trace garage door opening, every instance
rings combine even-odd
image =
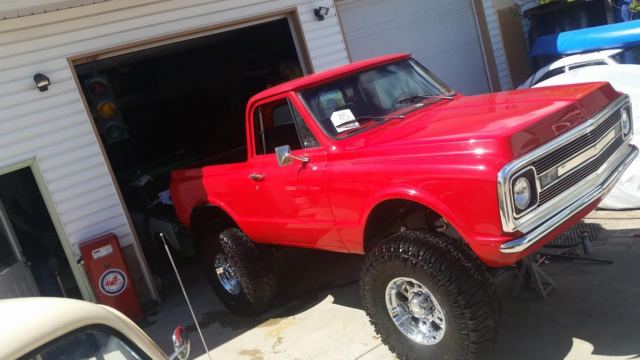
[[[0,176],[0,297],[52,296],[82,299],[82,294],[72,271],[69,258],[63,248],[33,173],[30,167],[24,167]]]
[[[244,115],[246,102],[252,95],[271,86],[303,75],[305,68],[297,44],[291,21],[287,16],[258,24],[183,41],[75,65],[76,72],[86,100],[151,270],[157,278],[167,275],[170,270],[157,236],[160,232],[164,233],[174,249],[182,255],[193,256],[196,252],[188,234],[177,221],[168,191],[171,169],[245,161],[247,156]]]

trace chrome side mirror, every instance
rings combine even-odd
[[[291,150],[289,145],[283,145],[275,148],[275,152],[277,160],[279,166],[287,166],[292,164],[294,159],[295,160],[299,161],[304,164],[309,161],[309,156],[295,156],[291,154]]]
[[[173,333],[172,338],[174,350],[173,354],[169,355],[169,360],[173,360],[176,359],[180,360],[184,360],[188,359],[190,351],[190,341],[187,333],[182,326],[177,326]]]

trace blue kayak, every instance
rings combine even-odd
[[[530,53],[530,57],[542,55],[568,55],[614,48],[625,48],[640,45],[640,20],[633,20],[635,21],[623,22],[569,31],[553,35],[542,36],[537,39]]]

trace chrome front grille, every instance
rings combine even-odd
[[[540,192],[539,197],[539,205],[544,204],[579,182],[586,177],[599,169],[616,151],[625,142],[620,135],[612,141],[604,151],[587,163]]]
[[[588,132],[574,140],[564,145],[544,156],[534,161],[533,164],[537,174],[541,174],[591,146],[592,146],[609,130],[619,123],[621,116],[620,112],[616,111],[594,129]]]
[[[610,177],[610,172],[623,161],[623,155],[635,148],[626,145],[630,143],[629,129],[623,130],[622,112],[626,112],[625,116],[632,117],[628,95],[622,95],[590,119],[521,157],[505,165],[498,174],[498,190],[501,221],[504,232],[529,232],[536,228],[563,207],[571,205],[572,200],[596,190],[600,183]],[[527,208],[516,211],[512,190],[513,182],[520,177],[529,176],[526,170],[534,173],[535,181],[529,180],[536,192]],[[629,161],[625,159],[625,168]]]

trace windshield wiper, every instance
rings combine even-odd
[[[437,99],[444,99],[451,100],[455,98],[455,96],[451,95],[452,96],[444,95],[428,95],[424,94],[426,95],[414,95],[394,101],[395,104],[411,103],[417,100],[424,99],[436,98]]]
[[[382,120],[399,119],[403,119],[406,117],[403,115],[397,115],[375,116],[370,116],[364,115],[366,116],[360,116],[354,119],[340,124],[335,127],[338,128],[342,128],[351,125],[355,123],[359,123],[359,121],[367,119],[376,120]]]

